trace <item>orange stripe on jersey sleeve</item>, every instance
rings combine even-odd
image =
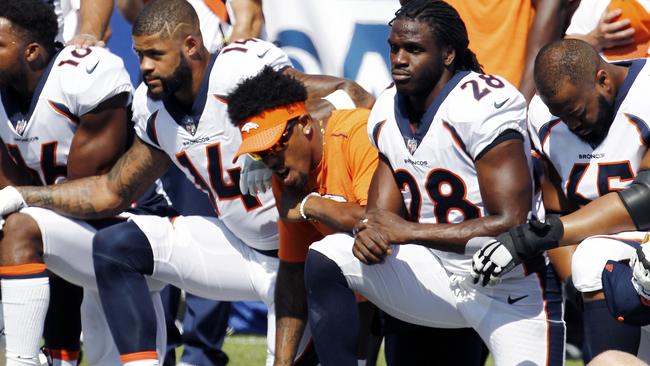
[[[26,264],[11,266],[0,266],[0,276],[21,276],[37,274],[41,273],[47,270],[47,266],[42,263],[30,263]]]
[[[158,359],[156,351],[144,351],[142,352],[138,352],[121,355],[120,356],[120,360],[122,363],[126,363],[135,361],[144,360]]]
[[[46,351],[48,355],[50,355],[53,359],[57,359],[67,361],[74,361],[78,360],[80,355],[80,351],[71,351],[63,349],[47,349]]]

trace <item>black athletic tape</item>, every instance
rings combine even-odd
[[[638,231],[646,231],[650,230],[650,170],[645,169],[638,172],[637,176],[633,182],[626,188],[618,192],[619,196],[626,208]]]

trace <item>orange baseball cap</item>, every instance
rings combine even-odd
[[[235,159],[241,155],[253,152],[259,152],[269,149],[278,142],[286,128],[288,121],[307,113],[304,102],[299,102],[266,110],[259,114],[252,117],[240,127],[240,131],[242,138],[242,142],[238,150],[235,155]]]

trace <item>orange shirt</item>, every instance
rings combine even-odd
[[[477,56],[479,63],[483,66],[485,73],[498,75],[506,78],[509,82],[518,87],[520,83],[525,64],[526,52],[529,29],[534,19],[535,13],[531,0],[446,0],[458,11],[466,26],[469,37],[469,47]]]
[[[367,202],[368,189],[378,161],[378,153],[372,146],[369,140],[366,129],[368,117],[370,111],[366,109],[334,110],[328,121],[324,136],[324,146],[323,157],[320,164],[310,175],[308,184],[310,191],[339,196],[345,198],[347,202],[354,202],[365,206]],[[303,262],[306,256],[309,245],[336,231],[332,228],[320,223],[311,221],[305,222],[286,222],[280,219],[279,226],[279,257],[283,260],[291,262]],[[283,190],[280,184],[274,180],[273,191],[277,202],[281,202],[281,198]]]

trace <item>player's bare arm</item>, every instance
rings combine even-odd
[[[107,37],[107,31],[113,8],[113,1],[109,0],[81,0],[80,5],[80,12],[79,21],[80,19],[79,32],[67,43],[74,45],[78,48],[83,48],[93,46],[105,47],[105,41]]]
[[[568,200],[561,187],[561,178],[554,167],[545,156],[541,157],[544,167],[544,174],[541,181],[541,186],[546,214],[568,214],[578,209],[576,205]],[[548,255],[556,271],[562,280],[566,280],[571,274],[571,259],[572,255],[575,250],[575,246],[571,245],[564,248],[558,248],[548,251]]]
[[[330,94],[336,90],[343,90],[348,94],[357,107],[370,109],[374,103],[375,98],[354,81],[327,75],[309,75],[301,72],[293,68],[287,68],[282,71],[292,76],[304,84],[308,92],[308,103],[313,100],[318,100]]]
[[[535,9],[535,17],[528,34],[525,64],[519,89],[529,103],[535,93],[535,87],[533,77],[534,61],[537,54],[541,48],[546,44],[561,37],[563,28],[565,28],[564,21],[567,17],[566,15],[568,2],[565,0],[538,0],[533,2]]]
[[[28,205],[47,208],[62,214],[83,219],[93,219],[110,217],[122,212],[138,197],[143,194],[150,185],[167,170],[171,163],[168,157],[163,152],[151,147],[136,139],[133,145],[116,163],[108,173],[98,176],[89,177],[45,187],[17,187],[18,191]]]
[[[404,215],[403,200],[398,186],[394,178],[393,172],[389,162],[385,157],[380,154],[380,158],[369,188],[368,196],[367,215],[371,213],[376,214],[382,213],[392,219],[396,216],[401,220],[402,215]],[[366,224],[369,222],[364,219],[356,224],[355,229],[355,243],[353,247],[353,254],[362,262],[366,264],[378,263],[382,261],[385,255],[390,254],[390,245],[387,240],[378,228],[374,226],[370,227]]]
[[[393,213],[382,210],[369,210],[366,216],[367,222],[360,223],[359,229],[371,228],[380,233],[384,244],[393,244],[414,243],[436,249],[464,253],[466,243],[473,238],[483,236],[494,236],[514,225],[524,222],[531,206],[532,185],[524,152],[524,146],[522,140],[508,140],[494,147],[476,162],[477,173],[482,198],[489,215],[457,224],[423,224],[411,222]]]
[[[277,275],[275,292],[276,326],[276,334],[275,343],[276,351],[275,355],[274,366],[288,366],[292,365],[295,358],[300,340],[306,323],[307,315],[307,301],[304,289],[304,262],[294,263],[281,260],[279,266]]]
[[[79,126],[72,141],[68,161],[68,178],[73,179],[101,174],[106,172],[111,168],[126,149],[127,131],[127,115],[126,108],[129,98],[128,93],[123,93],[112,97],[101,103],[96,108],[80,117]]]
[[[236,18],[230,37],[230,41],[246,38],[259,38],[264,22],[264,17],[262,7],[262,0],[233,0],[231,3],[232,10]]]

